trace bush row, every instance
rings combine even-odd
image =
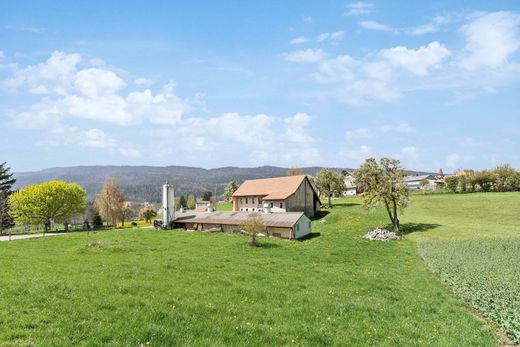
[[[493,191],[498,192],[520,191],[520,173],[509,165],[508,164],[499,166],[492,170],[485,170],[481,171],[471,170],[466,170],[454,176],[450,176],[445,179],[446,184],[445,186],[448,191],[460,193],[471,192],[489,192]]]

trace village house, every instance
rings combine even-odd
[[[435,179],[434,175],[428,174],[426,175],[414,175],[406,176],[403,180],[407,186],[408,190],[416,190],[420,189],[427,190],[431,190],[435,189],[436,185],[435,184]]]
[[[247,180],[237,189],[233,195],[233,211],[252,212],[264,210],[264,206],[267,206],[272,213],[283,212],[302,212],[309,218],[313,217],[320,208],[321,203],[318,195],[306,175],[298,175],[263,179]]]
[[[344,179],[346,189],[343,191],[343,195],[346,196],[353,196],[357,195],[357,188],[354,176],[351,174],[347,172]]]

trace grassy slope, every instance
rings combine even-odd
[[[403,220],[408,226],[419,231],[408,236],[418,242],[418,250],[428,264],[455,292],[466,300],[483,315],[491,319],[505,331],[513,341],[520,343],[520,259],[520,227],[518,223],[520,215],[520,193],[485,193],[480,194],[415,196]]]
[[[383,214],[366,215],[356,204],[344,204],[335,208],[321,221],[314,221],[314,230],[322,235],[299,243],[273,239],[265,240],[265,247],[255,249],[244,246],[245,238],[238,235],[157,231],[153,230],[106,232],[91,237],[95,242],[88,247],[85,233],[0,244],[0,345],[116,345],[133,346],[150,341],[152,345],[325,345],[391,345],[488,346],[497,344],[494,334],[485,328],[455,299],[451,297],[417,255],[414,242],[384,243],[364,241],[361,236],[367,229],[387,222]]]

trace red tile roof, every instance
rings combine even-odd
[[[305,179],[306,175],[300,175],[296,176],[289,176],[263,179],[247,180],[237,189],[232,197],[257,196],[261,196],[266,200],[282,200],[286,199],[297,191],[298,188]]]

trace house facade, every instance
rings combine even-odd
[[[352,174],[346,174],[344,180],[346,189],[343,191],[343,195],[346,196],[353,196],[357,195],[357,188],[356,184],[355,179]]]
[[[264,179],[248,180],[241,185],[233,195],[233,211],[250,212],[264,211],[267,207],[271,213],[284,212],[302,212],[309,218],[313,217],[320,208],[321,204],[318,196],[306,175],[298,175]]]

